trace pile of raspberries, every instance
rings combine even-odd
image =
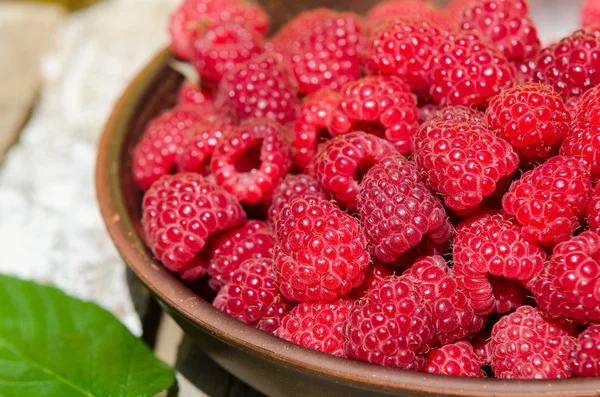
[[[600,11],[600,1],[586,1],[582,29],[543,47],[525,0],[457,0],[441,9],[421,0],[391,0],[378,4],[365,15],[321,9],[304,12],[269,36],[269,17],[259,5],[241,0],[185,0],[170,18],[171,49],[178,59],[194,65],[198,79],[188,79],[180,88],[177,105],[151,120],[133,153],[133,178],[145,194],[142,205],[144,238],[158,260],[184,280],[201,279],[215,291],[214,307],[253,327],[310,349],[393,368],[456,376],[511,378],[562,378],[600,375]]]

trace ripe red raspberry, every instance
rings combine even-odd
[[[581,6],[581,23],[584,27],[596,25],[600,24],[600,1],[596,0],[585,0]]]
[[[265,53],[260,56],[242,63],[224,76],[218,88],[217,104],[229,108],[240,119],[244,119],[256,117],[265,117],[283,123],[287,123],[295,120],[298,103],[296,86],[292,76],[286,65],[278,60],[277,54]]]
[[[394,19],[407,16],[414,16],[422,19],[426,19],[446,28],[449,23],[446,19],[444,14],[434,7],[429,1],[419,0],[388,0],[377,3],[368,13],[366,20],[367,27],[372,31],[378,28]]]
[[[248,29],[241,25],[229,23],[206,30],[203,34],[194,44],[194,65],[198,73],[201,78],[210,82],[218,83],[226,73],[232,70],[242,63],[258,56],[263,51],[263,36],[252,29]]]
[[[433,122],[422,125],[415,139],[413,155],[418,169],[425,176],[428,187],[442,194],[448,207],[457,213],[467,213],[478,208],[484,198],[493,194],[498,186],[502,184],[502,180],[512,175],[517,168],[519,161],[518,156],[507,142],[497,137],[486,128],[473,122],[463,123],[441,122]]]
[[[298,175],[288,175],[278,187],[274,191],[271,205],[268,211],[268,219],[271,224],[275,225],[279,215],[285,205],[291,203],[294,199],[307,197],[308,196],[316,196],[327,201],[328,196],[316,180],[309,176],[304,174]]]
[[[260,6],[250,2],[235,0],[185,0],[170,17],[169,26],[169,31],[171,39],[171,47],[176,56],[190,62],[194,56],[194,43],[198,37],[198,31],[202,27],[210,29],[228,22],[239,24],[249,29],[253,29],[264,35],[269,30],[269,20],[267,15]]]
[[[586,217],[588,225],[590,230],[600,234],[600,184],[597,184],[593,192],[590,197],[590,201],[586,213]]]
[[[566,378],[570,377],[569,355],[574,346],[574,339],[572,335],[572,330],[563,324],[555,322],[544,317],[539,309],[528,306],[522,306],[513,313],[503,317],[494,325],[492,332],[492,367],[497,378],[520,378],[539,379]]]
[[[600,325],[592,325],[579,335],[577,339],[575,348],[573,352],[571,352],[571,370],[575,376],[582,377],[596,377],[600,376]]]
[[[495,313],[505,314],[523,305],[524,305],[526,296],[530,293],[523,287],[523,283],[517,280],[500,277],[490,276],[488,279],[492,287],[495,303]]]
[[[434,53],[440,45],[443,38],[447,33],[443,28],[429,20],[417,17],[406,17],[393,20],[377,29],[372,36],[369,44],[367,56],[370,67],[379,73],[395,76],[408,83],[413,92],[426,94],[429,87],[429,70]]]
[[[313,163],[317,152],[317,147],[322,139],[329,137],[328,127],[334,110],[342,97],[338,93],[328,89],[322,89],[305,97],[294,125],[294,137],[292,146],[293,152],[292,152],[294,163],[303,170],[307,171]]]
[[[437,197],[427,188],[413,165],[409,163],[403,156],[397,155],[392,157],[387,157],[368,171],[361,183],[357,202],[357,206],[362,229],[370,244],[370,250],[373,257],[384,263],[391,263],[397,260],[401,254],[420,243],[425,234],[435,243],[442,243],[451,239],[454,229],[452,225],[448,220],[444,207]]]
[[[380,282],[385,278],[389,276],[394,274],[393,270],[388,266],[378,264],[374,264],[368,268],[365,274],[365,278],[363,282],[359,287],[354,289],[350,292],[348,296],[353,299],[357,300],[364,297],[374,289],[375,289]]]
[[[315,350],[338,356],[345,356],[344,349],[344,341],[343,330],[349,311],[354,306],[354,301],[343,299],[330,302],[304,302],[295,307],[291,311],[283,320],[280,327],[275,331],[275,336],[289,341],[296,344]]]
[[[482,366],[486,366],[491,365],[492,356],[492,352],[491,333],[489,330],[483,330],[478,333],[471,339],[471,343],[473,347],[475,355],[481,364]]]
[[[217,145],[225,135],[229,134],[233,126],[232,120],[225,116],[219,115],[208,115],[203,118],[203,121],[196,124],[188,130],[184,137],[183,141],[177,152],[176,162],[178,170],[182,172],[198,172],[205,175],[209,170],[210,160]]]
[[[511,87],[514,79],[514,69],[501,52],[490,46],[475,34],[467,33],[456,33],[444,37],[432,60],[431,73],[431,85],[430,94],[434,101],[443,105],[485,106],[488,99]]]
[[[346,340],[345,349],[347,357],[389,367],[413,370],[420,370],[424,363],[424,354],[428,351],[435,332],[431,307],[424,300],[419,288],[408,277],[388,276],[364,298],[358,301],[349,313],[344,331]]]
[[[459,25],[462,30],[478,34],[480,38],[487,41],[494,47],[501,51],[509,61],[522,61],[536,56],[541,46],[536,27],[529,15],[529,8],[526,0],[475,0],[464,9]]]
[[[177,151],[183,143],[185,135],[207,116],[199,107],[177,107],[164,112],[149,122],[145,129],[142,137],[134,150],[133,157],[133,173],[134,179],[140,189],[146,190],[163,175],[169,174],[175,163]]]
[[[489,314],[493,312],[499,303],[506,302],[506,294],[497,286],[495,292],[492,282],[505,284],[504,280],[493,280],[493,276],[527,282],[538,275],[542,271],[546,257],[545,251],[536,244],[527,241],[524,236],[522,228],[515,220],[501,213],[487,213],[467,220],[458,226],[453,243],[454,270],[459,285],[467,294],[477,314]],[[498,302],[494,292],[499,293],[500,302]]]
[[[348,209],[355,209],[359,192],[359,184],[361,177],[374,165],[380,162],[383,158],[397,153],[390,143],[375,136],[361,132],[354,132],[346,135],[339,136],[321,145],[315,163],[315,173],[318,180],[326,191],[334,194],[337,199]]]
[[[360,230],[357,220],[342,211],[330,202],[314,196],[295,199],[281,211],[276,225],[276,244],[274,250],[276,277],[282,293],[289,301],[329,301],[337,299],[362,283],[370,261],[365,237]]]
[[[363,131],[378,136],[384,137],[394,145],[398,151],[404,154],[410,153],[411,147],[411,139],[418,129],[418,112],[416,98],[410,91],[409,86],[401,80],[392,76],[368,76],[359,80],[350,82],[343,87],[341,92],[342,98],[332,116],[330,126],[330,132],[334,135],[346,134],[352,131]]]
[[[528,83],[532,81],[534,77],[536,64],[536,57],[534,57],[529,59],[517,61],[513,61],[512,63],[515,69],[515,84],[519,84]]]
[[[565,99],[580,95],[600,82],[600,43],[594,35],[580,30],[541,51],[537,57],[534,81],[549,85]]]
[[[244,222],[246,218],[244,211],[235,198],[220,187],[207,181],[201,175],[189,173],[183,173],[175,175],[165,175],[152,185],[145,195],[142,204],[143,215],[142,223],[147,243],[155,255],[169,269],[177,272],[184,271],[193,266],[195,256],[202,251],[209,236],[216,232],[232,228]]]
[[[288,302],[282,299],[278,302],[275,302],[269,306],[266,312],[256,326],[263,331],[274,335],[276,330],[281,326],[283,320],[294,306]]]
[[[185,81],[180,87],[178,91],[177,98],[177,106],[190,106],[201,105],[207,103],[212,104],[214,100],[212,93],[209,92],[202,89],[196,84],[189,81]]]
[[[584,124],[581,122],[574,122],[572,128],[562,145],[559,152],[562,156],[571,157],[578,160],[587,170],[590,174],[591,180],[595,183],[600,180],[600,124],[590,123]]]
[[[407,277],[420,287],[424,300],[431,305],[434,324],[436,332],[433,341],[433,345],[445,345],[462,340],[479,331],[485,326],[485,318],[475,315],[473,308],[464,292],[458,289],[457,283],[445,261],[441,256],[429,256],[418,259],[413,266],[403,273],[403,277]]]
[[[483,127],[487,127],[486,117],[484,113],[474,108],[463,106],[449,106],[439,109],[428,121],[436,123],[442,122],[457,123],[467,123],[479,125]]]
[[[591,231],[587,231],[579,235],[557,245],[553,250],[553,255],[542,273],[536,281],[533,287],[534,294],[540,308],[555,318],[565,318],[579,323],[596,322],[600,321],[600,234]]]
[[[451,376],[484,377],[484,373],[480,368],[481,365],[474,352],[473,346],[469,343],[464,341],[446,345],[431,351],[423,372]]]
[[[576,117],[574,118],[574,122],[583,126],[587,124],[600,124],[600,84],[590,89],[580,97],[571,98],[574,104]]]
[[[509,215],[513,215],[523,227],[523,235],[527,240],[549,246],[567,240],[578,227],[580,219],[584,216],[588,203],[591,186],[589,174],[580,161],[556,155],[544,163],[522,175],[520,179],[512,183],[511,187],[502,200],[503,208]]]
[[[251,326],[257,326],[261,320],[268,314],[269,308],[275,305],[279,305],[284,301],[275,283],[275,279],[273,273],[273,263],[272,259],[263,258],[261,259],[252,259],[246,260],[232,276],[231,281],[222,288],[219,291],[213,302],[214,307],[239,320]]]
[[[285,138],[286,131],[284,127],[277,123],[268,119],[248,119],[221,140],[214,151],[211,163],[211,169],[218,183],[245,203],[250,205],[269,200],[273,191],[283,179],[291,166],[290,151],[289,146]]]

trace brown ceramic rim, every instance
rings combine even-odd
[[[332,356],[296,346],[241,323],[218,311],[186,287],[149,254],[141,238],[137,233],[127,212],[120,183],[122,151],[131,118],[135,116],[136,105],[142,98],[154,76],[166,63],[170,55],[169,50],[164,50],[153,59],[130,85],[115,107],[106,125],[99,147],[96,174],[97,194],[103,218],[109,233],[122,258],[148,289],[161,301],[188,321],[235,348],[251,351],[264,359],[320,377],[346,383],[362,389],[401,393],[405,392],[428,393],[435,395],[462,396],[515,396],[519,395],[536,396],[600,396],[600,379],[586,378],[560,380],[512,380],[459,378],[396,370]]]

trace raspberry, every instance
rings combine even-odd
[[[586,217],[588,225],[590,230],[600,234],[600,184],[597,184],[593,192],[590,197],[590,201],[586,213]]]
[[[303,198],[309,196],[316,196],[327,201],[328,197],[317,181],[308,175],[300,174],[302,175],[287,175],[284,180],[274,191],[271,205],[269,208],[268,219],[271,224],[275,224],[280,213],[285,206],[297,198]]]
[[[590,123],[585,124],[576,122],[572,126],[572,128],[562,145],[559,152],[562,156],[571,157],[578,160],[587,170],[591,175],[592,181],[596,183],[600,180],[600,124]]]
[[[541,46],[536,27],[529,15],[529,8],[526,0],[475,0],[464,9],[459,25],[462,30],[478,34],[480,38],[487,41],[494,47],[501,51],[509,61],[522,61],[536,56]]]
[[[580,97],[576,97],[572,100],[575,104],[575,110],[576,116],[574,121],[580,125],[593,124],[600,124],[600,85],[592,88]]]
[[[501,277],[490,276],[489,281],[492,287],[495,301],[495,312],[502,314],[507,313],[523,305],[524,305],[527,292],[523,287],[522,283],[517,280],[509,279]]]
[[[466,339],[470,335],[481,330],[485,325],[485,319],[475,315],[473,308],[464,292],[458,289],[456,281],[442,256],[429,256],[418,259],[413,266],[403,273],[403,277],[407,277],[420,287],[424,300],[431,305],[433,319],[436,331],[433,344],[445,345]]]
[[[357,300],[365,296],[378,286],[377,285],[385,278],[395,273],[387,266],[383,265],[373,265],[368,268],[365,274],[365,278],[363,282],[359,287],[352,290],[349,295],[350,298]]]
[[[345,356],[344,349],[344,343],[343,328],[348,314],[354,303],[353,301],[342,299],[332,302],[304,302],[295,307],[283,320],[280,327],[275,331],[275,336],[289,341],[296,344],[315,350],[338,356]]]
[[[230,108],[239,119],[245,119],[255,117],[265,117],[282,123],[286,123],[295,120],[297,104],[297,88],[289,71],[284,63],[280,62],[274,53],[265,53],[260,56],[242,63],[224,76],[219,86],[217,98],[217,103]]]
[[[594,35],[580,30],[575,32],[543,50],[537,55],[534,81],[542,83],[550,86],[565,99],[580,95],[600,82],[600,43]]]
[[[503,208],[509,215],[513,215],[523,227],[523,235],[527,240],[549,246],[567,240],[578,227],[579,221],[585,213],[591,188],[589,174],[580,161],[560,156],[555,156],[532,170],[522,175],[520,179],[514,182],[502,200]]]
[[[473,347],[475,355],[481,364],[481,365],[486,366],[491,365],[492,353],[491,334],[489,330],[485,330],[478,333],[471,339],[471,343]]]
[[[305,97],[294,125],[293,156],[294,162],[297,166],[306,171],[313,164],[317,151],[317,147],[321,140],[329,136],[328,127],[330,123],[333,111],[337,106],[341,98],[339,94],[328,89],[322,89]]]
[[[220,187],[207,181],[201,175],[189,173],[182,173],[175,175],[165,175],[152,185],[150,189],[146,192],[142,204],[143,215],[142,222],[146,241],[158,259],[169,269],[177,272],[184,271],[193,266],[195,256],[201,252],[205,245],[207,238],[213,233],[234,227],[244,222],[246,218],[244,211],[235,198]]]
[[[215,149],[212,157],[211,168],[219,184],[246,204],[254,204],[269,200],[273,191],[285,176],[291,166],[289,146],[284,137],[286,132],[284,127],[277,123],[268,119],[248,119],[221,140]]]
[[[133,173],[134,179],[140,189],[146,190],[163,175],[169,174],[175,163],[177,151],[182,144],[184,137],[206,116],[199,107],[178,107],[164,112],[149,122],[145,129],[142,137],[134,150],[133,157]]]
[[[444,207],[436,196],[428,190],[412,164],[408,163],[404,157],[398,155],[386,158],[370,169],[361,182],[357,204],[362,229],[369,242],[372,256],[382,262],[391,263],[397,260],[402,253],[419,244],[424,236],[428,235],[432,242],[441,243],[450,240],[453,233],[453,227],[448,220]]]
[[[538,275],[542,271],[546,257],[545,251],[537,245],[529,242],[525,239],[522,228],[515,220],[501,213],[486,213],[465,221],[457,227],[453,245],[454,270],[459,285],[467,294],[477,314],[491,314],[498,305],[503,311],[511,300],[507,300],[512,294],[506,294],[507,281],[495,279],[492,277],[518,280],[527,282]]]
[[[437,255],[442,256],[448,253],[451,243],[450,237],[448,240],[441,243],[436,243],[432,242],[429,236],[425,235],[419,244],[402,254],[400,256],[393,264],[386,264],[394,268],[406,269],[410,267],[420,258],[426,256],[433,256]]]
[[[430,94],[434,102],[447,105],[485,106],[488,99],[511,87],[514,79],[514,69],[501,52],[489,46],[475,34],[467,33],[459,33],[446,36],[433,57],[430,76],[431,80]]]
[[[590,231],[586,231],[578,236],[557,245],[553,250],[553,255],[533,287],[534,294],[540,308],[555,318],[565,318],[579,323],[596,322],[600,321],[600,234]]]
[[[373,34],[368,51],[368,58],[371,67],[380,73],[395,76],[408,83],[413,91],[417,93],[422,93],[429,89],[429,70],[434,51],[438,48],[447,32],[438,25],[426,19],[415,17],[405,17],[396,19],[381,27]]]
[[[169,26],[169,31],[171,39],[171,47],[176,56],[190,62],[194,57],[194,43],[198,37],[198,31],[201,26],[210,29],[227,22],[231,22],[259,32],[264,35],[269,29],[269,22],[268,17],[261,7],[250,2],[235,0],[185,0],[170,17]]]
[[[596,25],[600,24],[600,1],[596,0],[585,0],[581,6],[581,23],[584,27]]]
[[[228,135],[233,127],[232,120],[224,116],[210,115],[206,115],[202,122],[195,124],[193,128],[190,128],[185,135],[182,143],[177,153],[176,162],[178,170],[184,172],[198,172],[203,174],[207,172],[209,167],[211,157],[216,147],[220,142],[224,135]]]
[[[349,313],[344,331],[346,339],[345,352],[348,357],[388,367],[412,370],[420,370],[424,362],[424,355],[428,350],[435,331],[433,323],[431,307],[424,300],[419,288],[408,277],[388,276],[364,298],[358,301]]]
[[[397,153],[390,143],[375,136],[361,132],[354,132],[349,134],[336,137],[320,146],[315,163],[315,172],[317,178],[325,190],[334,194],[337,199],[341,201],[343,205],[350,209],[356,208],[359,191],[359,184],[361,177],[374,165],[380,162],[383,158]]]
[[[291,301],[330,301],[346,294],[363,282],[370,259],[365,238],[361,232],[357,221],[331,203],[314,196],[294,200],[281,211],[276,226],[277,237],[274,251],[276,275],[282,294]]]
[[[530,82],[533,80],[535,71],[536,63],[536,57],[523,60],[513,61],[512,63],[515,69],[515,84],[521,84]]]
[[[467,123],[479,125],[483,127],[487,127],[486,117],[484,113],[476,109],[463,106],[448,106],[438,110],[429,121],[436,123],[440,122],[459,123]]]
[[[284,300],[280,300],[279,302],[275,302],[269,306],[265,314],[261,318],[256,327],[263,331],[274,335],[276,330],[280,327],[283,320],[294,306],[288,302]]]
[[[491,100],[486,115],[489,128],[499,136],[507,140],[513,147],[524,163],[531,164],[549,157],[557,153],[562,142],[569,132],[569,125],[571,121],[571,115],[559,95],[546,86],[536,83],[525,83],[505,91]]]
[[[341,92],[342,98],[337,108],[333,113],[330,125],[330,130],[334,136],[348,133],[352,131],[362,131],[383,137],[392,143],[403,154],[409,153],[411,149],[411,139],[418,129],[418,110],[415,96],[411,93],[408,85],[394,76],[368,76],[359,80],[350,82],[343,87]]]
[[[178,91],[177,98],[177,106],[190,106],[201,105],[207,103],[213,103],[214,99],[212,93],[202,90],[198,85],[188,81],[185,81],[180,87]]]
[[[423,105],[418,108],[419,114],[419,124],[422,124],[431,121],[437,114],[440,110],[440,109],[437,105],[431,104],[427,104]]]
[[[503,179],[512,175],[517,168],[519,161],[518,156],[507,142],[495,136],[486,128],[473,122],[463,123],[441,122],[431,122],[421,126],[419,132],[415,138],[413,155],[418,169],[425,176],[428,187],[442,194],[448,207],[458,213],[467,213],[479,207],[484,197],[492,195]]]
[[[492,332],[492,367],[497,378],[523,378],[538,379],[565,378],[570,377],[569,360],[569,354],[575,345],[571,330],[563,324],[555,322],[544,317],[539,309],[528,306],[522,306],[513,313],[503,317],[494,325]]]
[[[237,66],[246,61],[255,57],[263,51],[263,36],[251,29],[247,29],[239,24],[228,23],[228,24],[219,25],[206,31],[200,39],[195,42],[194,65],[200,77],[208,81],[218,83],[226,73],[232,70]]]
[[[600,325],[593,325],[580,334],[577,339],[575,348],[573,352],[571,352],[571,370],[574,375],[581,377],[595,377],[600,376]]]
[[[449,344],[431,351],[423,372],[452,376],[484,377],[484,373],[480,368],[480,363],[474,352],[473,346],[467,342],[458,342],[454,344]]]
[[[269,307],[276,305],[280,305],[283,301],[275,283],[275,279],[273,273],[273,260],[264,258],[262,259],[250,259],[245,261],[238,270],[233,273],[231,281],[222,288],[219,291],[213,302],[214,307],[239,320],[251,326],[257,326],[261,320],[269,313]]]
[[[447,27],[447,22],[444,15],[427,1],[421,0],[387,0],[379,3],[370,10],[367,16],[367,25],[370,30],[374,30],[396,18],[407,16],[414,16],[422,19],[426,19],[442,26]]]

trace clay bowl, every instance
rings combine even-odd
[[[340,397],[378,396],[525,396],[600,396],[600,379],[586,379],[513,381],[492,379],[471,379],[439,376],[391,369],[331,356],[297,346],[248,326],[214,309],[211,304],[200,297],[205,291],[192,290],[160,264],[145,245],[141,236],[140,213],[142,193],[136,188],[131,175],[131,153],[147,122],[161,111],[173,105],[176,92],[182,77],[169,66],[172,56],[169,50],[164,50],[153,59],[130,85],[116,106],[106,126],[99,148],[96,179],[98,198],[107,229],[123,259],[138,278],[151,292],[165,309],[211,358],[237,377],[269,396],[317,396]],[[268,1],[267,7],[273,15],[285,3],[285,11],[275,25],[297,12],[299,7],[294,2]],[[313,0],[302,3],[302,8],[339,3]],[[356,9],[365,9],[369,2],[355,0]]]

